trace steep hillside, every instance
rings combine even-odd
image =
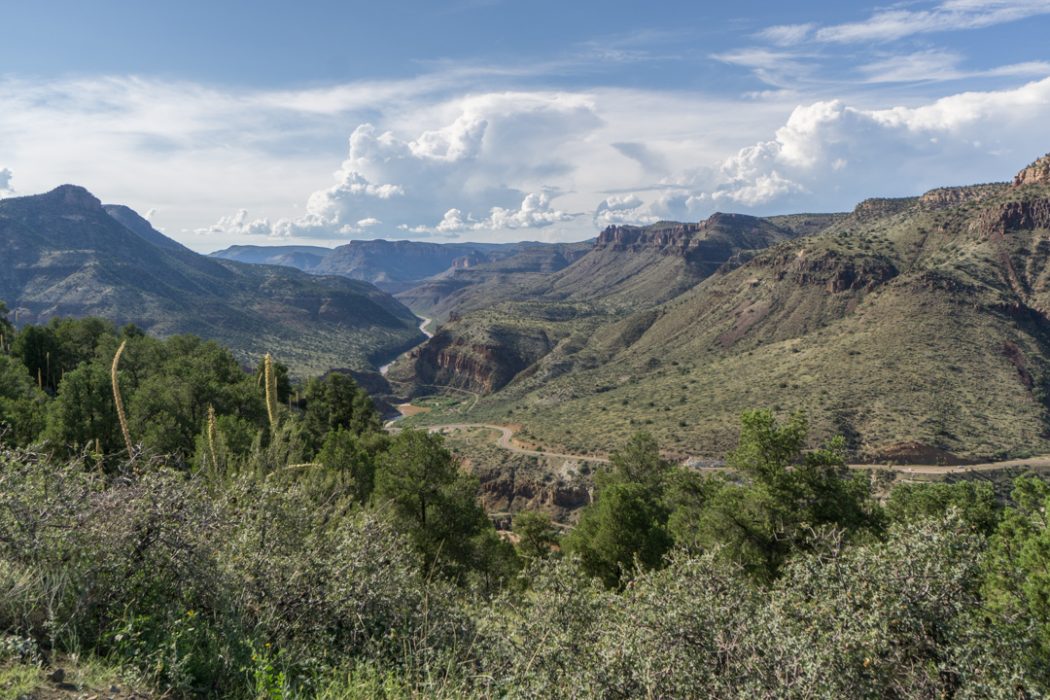
[[[410,362],[394,368],[394,377],[424,385],[443,385],[486,393],[497,390],[525,371],[535,382],[570,372],[579,365],[594,366],[609,359],[611,352],[643,331],[635,321],[624,325],[619,322],[633,312],[651,309],[679,295],[722,268],[733,267],[755,251],[794,237],[796,232],[759,218],[741,215],[717,214],[698,224],[663,222],[646,227],[616,226],[605,229],[588,252],[560,271],[507,284],[469,290],[450,320],[429,342],[414,352]],[[596,352],[579,353],[600,344]]]
[[[575,243],[523,243],[517,252],[507,257],[465,265],[456,264],[446,271],[430,278],[396,296],[417,313],[441,322],[452,316],[487,307],[504,300],[521,300],[543,295],[544,283],[549,275],[562,270],[591,251],[593,240]]]
[[[318,277],[284,267],[246,265],[197,255],[151,228],[146,221],[125,207],[104,206],[84,188],[66,185],[47,194],[0,200],[0,249],[5,250],[0,270],[0,297],[14,310],[19,322],[38,322],[54,316],[100,315],[120,323],[133,323],[159,336],[188,332],[223,341],[246,360],[273,351],[300,371],[322,371],[334,366],[365,367],[412,344],[419,335],[412,312],[391,297],[368,284],[335,277]]]
[[[511,419],[550,444],[587,449],[609,443],[625,432],[644,428],[684,454],[718,454],[731,445],[738,412],[756,406],[806,410],[820,435],[845,434],[858,455],[874,458],[950,460],[1046,452],[1050,446],[1050,187],[1040,168],[1045,159],[1024,170],[1013,184],[938,189],[916,198],[868,201],[815,235],[782,242],[737,265],[727,265],[685,293],[661,305],[589,331],[574,347],[554,349],[521,373],[502,390],[479,402],[476,415]]]

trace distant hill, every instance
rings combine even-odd
[[[321,372],[333,367],[364,368],[391,357],[420,337],[413,314],[401,303],[367,283],[342,278],[310,275],[287,267],[249,265],[198,255],[164,236],[126,206],[103,205],[83,187],[64,185],[46,194],[0,200],[0,299],[7,303],[19,323],[46,321],[50,317],[98,315],[120,323],[132,323],[160,336],[189,332],[224,342],[247,361],[271,351],[300,372]]]
[[[442,273],[456,266],[465,267],[514,254],[520,244],[448,243],[434,243],[414,241],[355,240],[331,250],[315,271],[327,274],[335,274],[368,281],[391,293],[401,292],[434,275]]]
[[[234,245],[226,249],[210,253],[211,257],[251,264],[257,264],[280,265],[294,268],[308,272],[314,271],[327,254],[331,253],[331,249],[317,246],[270,246]]]
[[[536,271],[550,272],[563,268],[589,248],[589,244],[573,244],[526,242],[500,244],[482,243],[437,243],[414,241],[355,240],[333,249],[305,246],[235,246],[210,254],[214,257],[255,264],[273,264],[289,266],[312,273],[337,275],[370,282],[387,292],[402,295],[402,300],[416,312],[431,317],[444,319],[449,311],[459,305],[449,296],[462,297],[456,292],[497,279],[503,282]]]
[[[550,274],[561,271],[592,250],[593,240],[575,243],[522,243],[513,254],[495,259],[483,260],[474,259],[462,261],[445,271],[420,282],[395,296],[419,314],[443,322],[451,316],[490,306],[504,300],[522,300],[543,295],[543,288]]]
[[[648,226],[612,226],[603,231],[591,246],[574,248],[574,262],[548,273],[478,287],[447,299],[456,303],[449,313],[451,320],[425,345],[415,352],[411,372],[402,365],[395,374],[400,380],[416,380],[420,385],[448,385],[472,391],[494,392],[522,373],[536,370],[542,357],[571,355],[595,340],[604,328],[612,327],[633,313],[651,309],[679,295],[722,268],[736,265],[747,255],[798,235],[794,229],[752,216],[717,214],[697,224],[662,222]],[[554,372],[566,371],[570,365],[556,364]]]
[[[1010,183],[936,189],[919,197],[865,200],[849,215],[768,218],[764,246],[733,254],[712,273],[690,285],[678,268],[655,259],[649,249],[631,241],[664,239],[604,232],[598,243],[650,260],[635,270],[625,258],[620,280],[587,257],[551,277],[548,288],[569,293],[475,311],[445,325],[415,356],[411,368],[403,364],[391,371],[425,384],[449,384],[487,393],[472,415],[524,424],[533,436],[548,444],[598,450],[641,428],[683,454],[719,454],[734,442],[738,413],[752,407],[807,411],[818,437],[842,433],[860,458],[943,461],[1050,452],[1050,155],[1027,167]],[[637,299],[636,307],[607,315],[570,315],[566,300],[583,310],[608,304],[608,298]],[[586,297],[584,265],[593,265],[594,298]],[[656,271],[667,281],[663,299]],[[803,235],[772,235],[783,228]]]

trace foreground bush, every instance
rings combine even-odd
[[[285,693],[309,689],[317,676],[357,659],[408,672],[412,663],[428,663],[469,632],[469,622],[457,612],[448,584],[424,579],[418,557],[389,524],[364,511],[333,517],[298,486],[245,477],[214,495],[204,480],[158,466],[108,479],[78,462],[58,464],[34,455],[8,452],[0,455],[0,623],[5,631],[27,638],[48,652],[89,652],[135,666],[159,686],[190,694],[243,695],[260,685]]]
[[[501,697],[924,698],[1000,698],[1039,697],[1047,680],[1026,662],[1028,640],[1002,628],[980,606],[982,539],[957,519],[892,530],[886,542],[843,547],[840,533],[823,531],[812,544],[814,551],[793,558],[772,588],[749,587],[745,570],[727,568],[716,552],[700,556],[676,555],[665,570],[638,573],[622,594],[582,584],[572,564],[553,564],[536,577],[534,594],[523,600],[506,599],[488,611],[478,652],[487,673],[481,691]]]

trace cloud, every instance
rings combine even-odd
[[[557,93],[501,93],[462,98],[443,106],[450,121],[405,135],[367,123],[357,126],[348,139],[348,155],[334,176],[336,184],[308,195],[305,215],[268,222],[263,219],[249,222],[237,215],[227,216],[197,233],[237,235],[249,233],[280,238],[342,239],[360,234],[379,236],[396,232],[416,233],[488,232],[545,227],[574,218],[551,205],[552,189],[547,182],[572,171],[573,166],[561,156],[560,143],[574,134],[585,134],[601,124],[586,96]]]
[[[610,145],[625,156],[635,161],[644,169],[649,172],[662,173],[667,170],[667,164],[665,158],[660,154],[656,152],[645,144],[640,142],[618,142]]]
[[[840,101],[823,101],[796,108],[772,139],[744,148],[721,165],[721,181],[703,194],[716,203],[725,202],[752,208],[776,206],[784,210],[835,201],[842,203],[875,195],[916,194],[935,185],[983,182],[1000,162],[999,176],[1005,179],[1013,173],[1004,163],[1012,162],[1016,168],[1046,149],[1045,136],[1039,125],[1050,121],[1050,77],[1012,90],[964,93],[944,98],[922,106],[867,110],[849,106]]]
[[[780,46],[787,46],[800,43],[808,37],[817,25],[813,23],[804,23],[802,24],[780,25],[770,27],[758,33],[758,37]]]
[[[595,211],[593,219],[596,226],[600,228],[611,225],[626,224],[652,223],[659,219],[653,215],[650,205],[646,204],[636,193],[621,195],[613,195],[600,202]]]
[[[758,213],[847,208],[868,195],[913,193],[934,185],[1005,177],[1048,148],[1044,139],[1050,101],[1043,81],[1003,91],[967,92],[921,105],[909,87],[896,99],[885,95],[895,84],[931,73],[965,72],[952,53],[917,53],[926,69],[905,75],[906,64],[881,55],[861,72],[851,68],[852,92],[825,82],[819,91],[775,90],[745,98],[697,91],[635,88],[495,89],[462,78],[464,70],[397,81],[373,81],[295,91],[231,89],[126,77],[31,82],[0,78],[0,136],[6,173],[17,172],[20,192],[43,192],[65,181],[83,184],[105,201],[160,211],[171,235],[201,250],[265,238],[321,243],[357,237],[441,237],[480,240],[583,240],[608,223],[643,223],[660,219],[697,220],[718,209]],[[785,64],[798,71],[814,70],[820,54],[778,49],[727,53],[723,58],[783,77]],[[982,75],[1029,75],[1045,68],[1039,61],[983,71]]]
[[[1036,61],[1006,65],[984,70],[964,70],[959,67],[964,58],[959,54],[949,51],[931,49],[929,50],[894,56],[862,65],[857,68],[868,83],[913,82],[958,80],[982,77],[1041,77],[1050,74],[1050,62]]]
[[[510,101],[503,95],[452,101],[444,106],[445,122],[402,134],[364,123],[351,134],[347,158],[335,175],[336,185],[310,194],[304,215],[274,221],[249,219],[243,212],[224,218],[205,233],[221,230],[230,235],[260,235],[317,240],[391,236],[493,239],[520,236],[521,230],[554,231],[557,237],[586,237],[591,230],[613,224],[702,219],[715,210],[761,213],[849,209],[866,197],[916,194],[935,186],[1005,178],[1045,148],[1042,125],[1050,119],[1050,82],[1049,78],[1008,90],[960,93],[924,104],[871,109],[840,100],[820,100],[796,106],[770,137],[729,152],[702,168],[704,145],[689,145],[681,136],[666,143],[621,140],[619,131],[608,129],[610,98],[522,95]],[[596,196],[596,184],[610,184],[623,177],[623,188]],[[572,157],[568,143],[589,144],[581,157]],[[522,117],[522,113],[549,121],[540,128]],[[581,208],[593,212],[586,217],[571,213]],[[575,128],[577,139],[564,137]],[[951,55],[939,64],[951,65]]]
[[[5,167],[6,168],[0,168],[0,196],[9,196],[14,194],[14,190],[11,186],[11,181],[13,174],[11,170]]]
[[[576,216],[552,208],[549,196],[545,193],[529,193],[522,201],[520,207],[514,210],[495,207],[491,209],[489,216],[479,220],[456,208],[448,210],[434,228],[424,226],[406,230],[417,232],[429,232],[448,234],[476,231],[490,232],[504,230],[543,228],[558,222],[572,221]]]
[[[810,41],[833,43],[881,42],[897,40],[917,34],[978,29],[1050,13],[1050,5],[1044,0],[944,0],[930,9],[918,10],[897,6],[877,10],[864,20],[820,27],[813,24],[782,25],[769,27],[758,35],[778,45],[795,45]]]
[[[784,49],[775,50],[763,47],[750,47],[714,54],[710,58],[729,64],[751,69],[757,78],[765,83],[783,89],[791,89],[801,80],[811,79],[818,67],[815,59],[820,58],[816,54]]]

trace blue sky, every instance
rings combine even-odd
[[[129,204],[170,235],[200,251],[236,243],[319,243],[374,237],[455,240],[581,239],[612,223],[642,223],[663,218],[697,220],[719,210],[761,213],[849,209],[863,197],[915,194],[936,185],[1001,180],[1050,148],[1050,0],[948,0],[886,4],[814,2],[517,2],[494,0],[395,3],[297,2],[0,2],[4,25],[0,47],[0,197],[41,192],[66,181],[85,185],[105,201]]]

